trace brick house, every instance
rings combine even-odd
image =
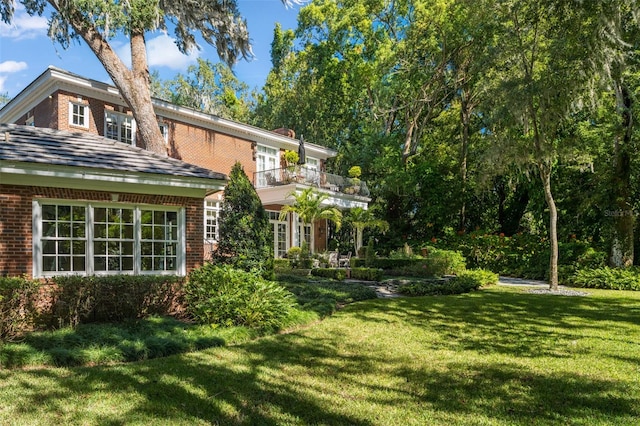
[[[338,153],[333,150],[313,143],[305,142],[306,163],[301,165],[286,165],[283,153],[288,150],[297,152],[301,142],[290,129],[266,130],[155,99],[153,103],[160,129],[165,138],[167,156],[202,168],[228,174],[236,160],[242,164],[246,173],[253,182],[264,206],[268,210],[274,233],[274,251],[277,257],[282,257],[290,247],[295,246],[306,240],[315,252],[326,250],[330,231],[329,224],[323,221],[305,227],[296,215],[291,213],[285,221],[279,221],[279,211],[283,205],[292,203],[291,193],[311,186],[330,195],[326,202],[345,210],[354,207],[367,208],[369,192],[364,182],[355,183],[344,177],[326,173],[326,161]],[[50,67],[0,110],[0,122],[98,135],[135,147],[144,148],[136,133],[135,121],[115,86],[86,78],[54,67]],[[223,191],[207,195],[202,206],[203,249],[205,256],[217,243],[217,218]]]
[[[0,123],[0,276],[28,275],[37,278],[63,274],[103,274],[116,273],[185,275],[203,262],[203,200],[207,195],[221,191],[226,183],[225,175],[86,132],[72,132]]]

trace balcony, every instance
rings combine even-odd
[[[354,179],[336,175],[301,166],[291,166],[291,167],[272,169],[254,173],[254,185],[256,189],[268,188],[294,184],[298,184],[327,190],[332,192],[357,196],[368,197],[370,193],[366,183],[358,179]]]

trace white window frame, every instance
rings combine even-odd
[[[75,102],[69,101],[69,109],[68,113],[69,125],[72,126],[84,128],[89,128],[89,106],[86,104]],[[75,118],[78,122],[76,124],[74,121]],[[77,111],[74,109],[77,108]],[[82,121],[82,123],[79,122]]]
[[[135,137],[136,131],[136,124],[133,116],[111,110],[105,110],[104,121],[104,136],[111,139],[134,146],[136,145]],[[124,125],[129,124],[129,130],[131,134],[129,141],[125,136],[123,139],[123,130],[127,129]],[[110,122],[114,122],[116,130],[115,133],[109,131]]]
[[[297,223],[295,239],[295,246],[302,247],[303,240],[307,242],[309,250],[313,253],[314,234],[313,232],[314,228],[313,224],[304,224],[301,218],[296,214],[294,214],[294,219]]]
[[[256,188],[262,188],[267,186],[267,180],[265,171],[274,170],[274,171],[279,168],[279,150],[275,148],[264,145],[257,145],[256,150],[256,170],[258,178],[256,184]]]
[[[159,125],[160,131],[163,137],[166,146],[169,142],[169,127],[167,123],[165,122],[160,122],[158,123]]]
[[[289,224],[288,220],[281,221],[279,218],[280,212],[267,210],[269,216],[269,220],[273,234],[274,254],[274,258],[281,258],[285,256],[290,248],[289,243]],[[283,241],[279,238],[278,234],[280,226],[284,226],[284,239]],[[281,243],[285,244],[281,247],[279,247],[280,242]]]
[[[304,166],[308,169],[314,170],[316,171],[320,170],[320,160],[312,157],[306,157],[306,161]]]
[[[69,200],[47,199],[40,199],[32,201],[33,245],[33,276],[37,278],[61,275],[106,275],[123,274],[146,275],[186,275],[186,215],[184,207],[153,205],[142,205],[119,203],[82,202]],[[95,210],[104,208],[109,209],[124,209],[133,211],[133,270],[96,270],[96,258],[100,255],[94,252],[95,244],[112,241],[116,243],[129,242],[131,238],[123,237],[100,238],[95,236],[97,222],[94,216]],[[70,237],[58,236],[57,226],[54,231],[47,227],[55,236],[43,236],[43,206],[85,208],[84,232],[71,232]],[[75,242],[84,242],[84,253],[72,253],[76,258],[85,257],[84,271],[79,267],[68,270],[59,270],[58,257],[67,256],[67,252],[58,256],[58,249],[53,253],[47,253],[50,259],[56,258],[56,270],[44,271],[44,241],[70,241],[71,245]],[[176,223],[154,223],[156,214],[166,219],[168,213],[175,213]],[[154,236],[164,233],[164,237],[143,238],[143,226],[151,227]],[[154,219],[151,223],[142,223],[143,212],[152,212]],[[56,219],[50,223],[69,223],[71,228],[76,223],[72,220],[59,219],[56,214]],[[151,259],[152,267],[147,269],[142,268],[147,259]],[[151,247],[152,254],[144,254],[144,246]],[[175,261],[174,268],[166,269],[167,263]],[[153,252],[157,248],[166,252],[160,254]],[[153,269],[158,264],[164,265],[162,269]],[[75,228],[80,230],[81,225]],[[51,252],[51,246],[47,249]]]
[[[205,200],[204,205],[204,238],[207,243],[215,243],[219,241],[219,217],[221,206],[221,200]]]

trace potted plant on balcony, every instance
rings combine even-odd
[[[360,166],[352,166],[348,172],[349,176],[349,180],[350,186],[345,189],[345,192],[349,194],[355,194],[359,193],[360,189],[360,182],[361,184],[360,177],[362,172]]]
[[[295,167],[299,160],[299,156],[297,152],[289,150],[285,150],[283,157],[285,163],[286,171],[285,181],[290,184],[295,178]]]

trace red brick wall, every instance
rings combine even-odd
[[[242,164],[249,179],[253,181],[253,175],[256,169],[256,163],[253,157],[254,153],[251,141],[206,129],[182,123],[165,120],[169,127],[168,153],[172,157],[228,175],[233,165],[238,161]]]
[[[23,275],[32,276],[32,200],[40,198],[111,202],[111,192],[88,191],[69,189],[12,185],[0,185],[0,275],[16,276]],[[202,199],[185,197],[156,195],[147,195],[119,193],[119,203],[181,206],[185,208],[186,218],[186,272],[201,265],[203,260],[203,238],[204,226],[203,222],[204,208]]]

